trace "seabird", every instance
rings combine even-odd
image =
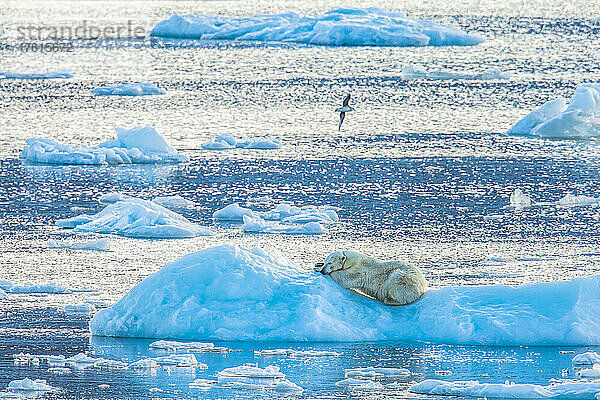
[[[354,111],[354,109],[348,105],[351,96],[352,95],[348,94],[343,101],[343,105],[342,107],[335,110],[336,112],[340,112],[340,119],[339,123],[338,130],[341,130],[341,127],[345,117],[345,113],[347,112]]]

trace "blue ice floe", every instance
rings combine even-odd
[[[53,139],[35,138],[27,139],[27,143],[20,155],[21,159],[30,162],[52,164],[85,165],[103,165],[169,163],[184,162],[188,160],[186,156],[181,154],[168,144],[164,137],[153,128],[148,126],[144,127],[138,126],[130,129],[115,127],[117,138],[99,144],[95,146],[73,146],[62,144]]]
[[[578,85],[568,105],[565,99],[561,98],[549,101],[527,115],[506,132],[510,135],[523,135],[550,138],[564,138],[582,139],[600,136],[600,84],[584,83]]]
[[[329,277],[305,268],[298,267],[276,251],[221,245],[196,252],[169,263],[134,287],[117,304],[98,312],[90,322],[91,334],[105,336],[163,338],[193,340],[312,341],[417,340],[454,344],[511,345],[600,345],[600,275],[560,282],[531,284],[515,287],[501,285],[485,286],[449,287],[429,291],[417,302],[407,306],[393,307],[341,287]]]
[[[485,41],[482,37],[469,34],[457,28],[428,20],[411,20],[404,13],[384,10],[377,8],[335,8],[317,16],[303,16],[293,12],[273,15],[257,15],[250,17],[213,16],[201,15],[175,15],[157,24],[151,31],[151,36],[212,40],[234,40],[272,42],[288,42],[318,45],[343,46],[434,46],[461,45],[476,45]]]
[[[186,218],[179,214],[153,202],[136,198],[128,198],[108,205],[96,215],[88,215],[84,214],[66,219],[61,219],[56,222],[57,227],[70,228],[77,232],[90,232],[110,234],[114,234],[127,237],[144,238],[189,238],[199,236],[206,236],[214,234],[211,230],[191,222]]]
[[[282,144],[279,140],[268,137],[256,137],[245,140],[239,140],[229,133],[225,133],[220,135],[211,141],[202,144],[201,147],[206,150],[228,150],[238,148],[248,149],[271,150],[282,148]]]
[[[127,84],[123,84],[112,86],[106,86],[95,88],[90,90],[91,93],[97,96],[106,96],[110,95],[119,96],[133,96],[156,95],[161,95],[165,93],[164,90],[151,83],[129,83]]]
[[[0,71],[0,79],[66,79],[74,77],[72,71],[68,70],[57,70],[55,71],[43,72],[23,73],[13,72],[3,71],[5,72]]]
[[[420,79],[429,80],[506,80],[510,79],[510,74],[502,71],[496,68],[489,68],[481,72],[472,73],[464,72],[458,72],[446,70],[441,70],[427,71],[423,66],[414,64],[407,64],[402,71],[402,77],[406,80],[416,80]]]

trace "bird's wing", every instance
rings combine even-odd
[[[340,112],[340,118],[338,130],[341,130],[341,127],[345,117],[345,112]]]
[[[348,94],[343,101],[343,107],[348,106],[349,101],[351,97],[351,96],[352,95]]]

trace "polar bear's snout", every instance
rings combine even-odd
[[[317,272],[321,272],[321,273],[323,272],[324,264],[325,263],[316,263],[314,267],[314,270]]]
[[[317,270],[325,275],[328,275],[335,271],[338,271],[344,269],[346,262],[346,256],[344,252],[339,251],[330,254],[325,259],[324,263],[320,263],[316,264],[315,268],[321,267]]]

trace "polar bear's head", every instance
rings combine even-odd
[[[350,268],[353,264],[352,252],[342,251],[337,251],[328,255],[325,260],[323,264],[317,264],[316,269],[318,271],[325,275],[328,275],[332,272]]]

